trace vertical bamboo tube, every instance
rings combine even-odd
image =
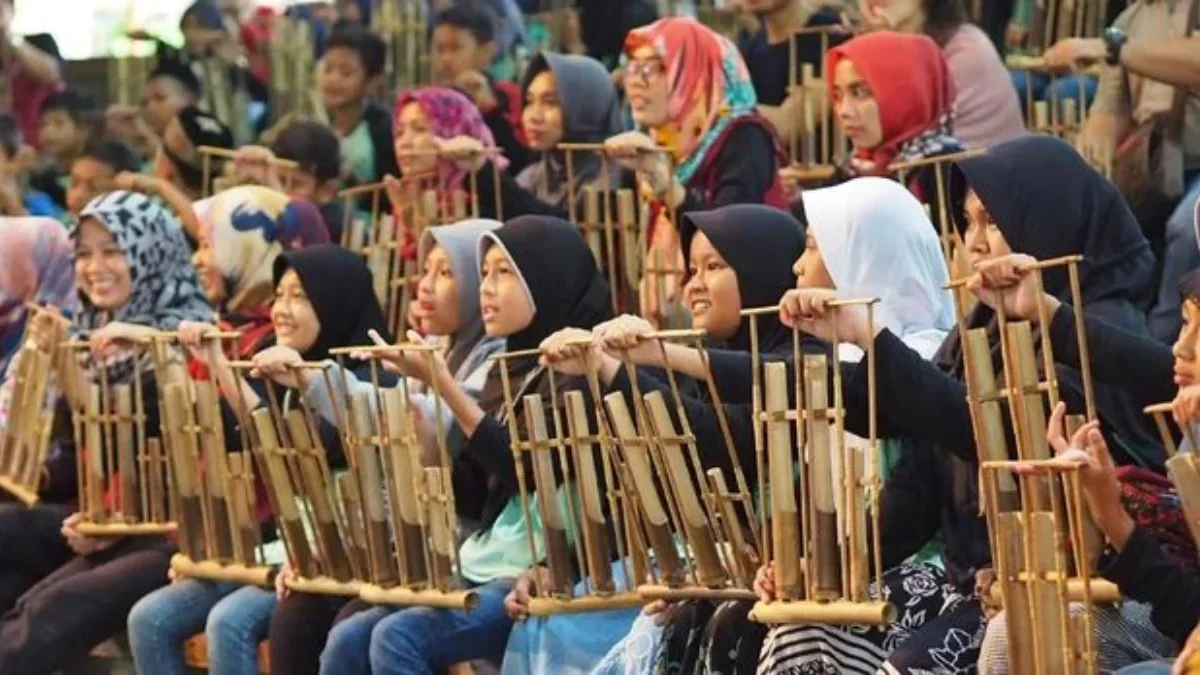
[[[420,468],[418,459],[414,450],[406,441],[405,433],[409,411],[403,389],[393,388],[382,392],[382,402],[388,430],[388,445],[385,454],[389,464],[390,505],[393,511],[392,519],[393,523],[396,555],[401,564],[400,574],[401,582],[407,585],[422,584],[430,580],[425,555],[426,550],[422,509],[417,496],[424,493],[425,478]]]
[[[166,419],[168,428],[168,446],[171,452],[171,466],[179,509],[180,545],[186,555],[193,560],[207,558],[206,529],[202,498],[196,480],[197,459],[191,451],[191,446],[185,437],[186,431],[185,408],[188,404],[185,384],[171,384],[164,387],[162,401],[164,408],[162,412]],[[144,470],[143,475],[148,475],[150,471]]]
[[[379,455],[370,439],[376,432],[370,416],[370,393],[364,391],[352,394],[351,423],[357,437],[359,455],[357,465],[362,492],[365,532],[372,582],[387,585],[397,581],[390,561],[388,539],[389,535],[384,502],[384,484]]]
[[[776,575],[776,599],[787,601],[798,600],[806,597],[800,564],[802,553],[800,547],[801,530],[794,486],[793,446],[791,427],[785,416],[788,409],[786,363],[772,362],[764,364],[765,413],[767,420],[766,440],[768,457],[769,487],[772,523],[772,552]]]
[[[329,484],[318,459],[319,448],[315,448],[303,411],[292,410],[285,414],[284,419],[294,452],[304,494],[312,509],[313,525],[322,556],[322,562],[329,576],[340,582],[350,581],[353,577],[350,562],[350,553],[343,544],[334,511],[327,488]]]
[[[811,599],[832,600],[842,596],[836,501],[834,490],[833,464],[826,379],[828,369],[824,355],[805,356],[804,362],[809,419],[808,470],[809,494],[812,500],[812,529],[808,534],[810,542],[809,559],[814,575],[810,581]]]
[[[615,590],[610,562],[612,558],[605,525],[606,519],[599,489],[599,478],[596,471],[597,458],[592,442],[583,440],[589,433],[588,419],[582,392],[573,390],[564,393],[563,397],[571,436],[574,440],[572,444],[573,454],[576,459],[576,482],[578,486],[581,507],[579,517],[586,556],[586,571],[594,586],[594,590],[601,593],[609,593]],[[611,513],[614,518],[619,515],[615,510]]]
[[[196,420],[199,429],[202,463],[205,473],[205,481],[209,503],[212,540],[214,545],[213,556],[220,560],[232,559],[234,532],[228,500],[228,474],[217,390],[210,384],[199,384],[196,388]]]
[[[558,488],[550,455],[550,441],[546,426],[545,410],[542,397],[536,394],[525,396],[522,400],[522,408],[525,415],[530,444],[529,449],[533,469],[535,489],[541,512],[546,561],[549,572],[550,592],[561,597],[568,597],[572,595],[570,547],[568,543],[566,521],[558,500]],[[536,551],[531,551],[531,556],[535,561],[538,557]]]
[[[288,549],[290,560],[299,575],[306,578],[316,577],[318,573],[315,559],[309,546],[307,537],[296,500],[296,494],[290,479],[279,437],[269,410],[261,409],[251,413],[261,448],[260,455],[264,479],[275,498],[275,507],[281,528],[281,534]]]

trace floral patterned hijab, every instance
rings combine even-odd
[[[663,19],[629,32],[625,42],[627,57],[643,46],[651,46],[663,62],[671,91],[667,124],[651,132],[657,144],[675,148],[676,179],[686,185],[702,164],[708,152],[733,119],[754,113],[757,106],[757,97],[747,68],[737,48],[731,41],[692,19],[675,17]]]
[[[399,119],[402,110],[410,103],[416,102],[424,112],[435,135],[438,139],[448,140],[458,136],[469,136],[479,141],[486,148],[496,148],[494,137],[474,103],[463,94],[451,88],[436,86],[426,86],[402,92],[397,98],[393,119]],[[442,189],[452,191],[462,188],[466,174],[446,158],[439,161],[439,184]],[[507,158],[497,157],[494,162],[498,170],[503,170],[508,164]]]

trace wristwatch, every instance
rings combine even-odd
[[[1111,66],[1115,66],[1120,65],[1120,59],[1123,48],[1128,40],[1127,35],[1121,30],[1115,27],[1109,27],[1103,32],[1102,39],[1106,50],[1105,63]]]

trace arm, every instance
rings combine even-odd
[[[1182,645],[1200,620],[1200,577],[1182,568],[1158,546],[1150,532],[1133,524],[1126,515],[1128,522],[1125,529],[1127,533],[1124,542],[1112,541],[1116,554],[1101,564],[1100,574],[1117,584],[1123,594],[1131,599],[1150,604],[1152,609],[1151,620],[1156,629]]]
[[[57,60],[34,46],[27,43],[9,47],[9,53],[13,60],[19,65],[22,72],[35,82],[47,85],[57,84],[61,79],[61,70]]]
[[[1176,392],[1173,377],[1173,355],[1170,347],[1157,341],[1137,336],[1085,314],[1084,320],[1092,372],[1097,380],[1125,390],[1140,407],[1174,399]],[[1070,305],[1063,303],[1053,312],[1050,327],[1051,341],[1057,362],[1076,370],[1081,366],[1073,310]]]
[[[1200,37],[1175,38],[1166,40],[1127,44],[1121,51],[1120,63],[1124,68],[1133,73],[1178,87],[1200,88]]]

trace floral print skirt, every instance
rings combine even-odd
[[[897,608],[897,621],[882,627],[861,625],[841,626],[806,624],[774,626],[769,632],[762,648],[758,669],[759,675],[966,675],[975,673],[984,631],[984,616],[977,600],[959,593],[949,582],[940,567],[925,563],[907,563],[885,572],[883,593]],[[879,597],[879,590],[872,585],[871,596]]]

